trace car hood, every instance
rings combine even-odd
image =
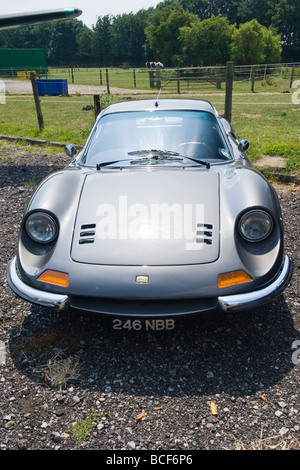
[[[143,169],[103,170],[86,176],[78,206],[71,251],[73,261],[81,263],[109,265],[146,266],[199,264],[215,262],[219,255],[219,175],[215,170],[181,169],[159,169],[148,170]]]

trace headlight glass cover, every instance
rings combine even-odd
[[[58,233],[58,229],[57,224],[54,218],[50,215],[46,213],[42,212],[36,212],[29,215],[25,223],[25,228],[27,233],[30,237],[33,240],[40,243],[49,243],[53,241],[56,237]]]
[[[243,215],[240,220],[238,226],[240,235],[246,240],[252,242],[258,242],[263,240],[268,237],[272,230],[273,226],[273,222],[271,217],[266,211],[260,210],[250,210]]]

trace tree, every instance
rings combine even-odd
[[[281,41],[281,36],[277,34],[276,30],[271,27],[269,29],[265,28],[264,30],[264,34],[265,40],[264,38],[265,45],[264,49],[265,57],[265,62],[270,64],[275,63],[279,63],[281,59],[282,48]]]
[[[49,52],[49,63],[56,65],[70,65],[75,64],[78,52],[78,45],[76,39],[77,36],[83,27],[83,23],[80,21],[69,20],[67,21],[61,21],[53,22],[51,34],[51,38],[49,44],[50,51]]]
[[[79,32],[76,37],[77,44],[78,48],[78,57],[81,63],[88,64],[93,61],[92,50],[92,39],[93,33],[91,29],[84,25],[84,26]]]
[[[201,20],[209,18],[213,15],[221,15],[227,17],[230,23],[240,25],[251,20],[256,19],[259,23],[267,28],[271,27],[276,28],[281,37],[283,49],[284,60],[291,60],[300,61],[300,15],[299,0],[267,0],[263,1],[259,0],[178,0],[184,9],[198,15]]]
[[[275,34],[272,28],[268,29],[260,24],[254,19],[243,24],[233,32],[231,50],[231,57],[235,64],[243,65],[252,64],[256,64],[276,62],[280,61],[281,48],[280,41],[280,36]]]
[[[145,59],[145,50],[144,46],[146,41],[145,29],[149,23],[149,13],[145,10],[141,10],[135,14],[131,13],[127,14],[117,15],[112,22],[110,32],[110,39],[111,55],[114,60],[121,63],[128,62],[132,64],[137,64],[144,63]]]
[[[260,0],[240,0],[237,10],[237,23],[241,23],[255,18],[262,25],[266,26],[267,28],[272,27],[276,28],[281,37],[284,51],[287,55],[294,55],[294,60],[299,60],[300,40],[300,15],[299,0],[267,0],[263,2]]]
[[[184,63],[187,64],[197,66],[203,66],[223,64],[230,59],[230,48],[232,37],[235,27],[234,25],[230,25],[227,18],[220,16],[212,16],[211,18],[201,21],[198,19],[193,22],[190,26],[182,27],[180,30],[180,38],[182,42],[182,46]]]
[[[92,49],[92,53],[95,59],[99,62],[103,64],[107,63],[110,60],[111,56],[110,37],[111,39],[111,26],[113,19],[113,17],[109,15],[106,15],[102,17],[98,17],[97,22],[93,30],[93,34],[91,47]]]
[[[156,10],[152,17],[151,24],[145,30],[150,46],[158,55],[157,59],[168,65],[180,65],[182,61],[181,53],[180,28],[191,25],[196,19],[196,15],[184,10],[179,4],[175,3],[173,8],[169,6]]]
[[[284,54],[288,60],[300,60],[300,15],[299,0],[276,0],[276,1],[274,6],[274,0],[267,0],[270,10],[270,22],[277,30],[281,35],[283,46]]]
[[[242,24],[246,22],[250,21],[255,18],[260,24],[266,26],[270,26],[271,20],[270,6],[267,1],[255,0],[239,0],[236,10],[236,24]],[[276,2],[278,0],[272,0],[272,3]]]
[[[14,28],[0,31],[0,47],[9,49],[28,48],[43,48],[49,51],[49,44],[53,27],[53,23],[46,23],[42,25],[38,24],[25,26],[21,28]]]
[[[243,0],[179,0],[180,3],[184,9],[198,16],[202,20],[211,18],[213,16],[223,16],[227,18],[231,24],[237,23],[237,12],[239,5]],[[177,0],[173,0],[173,2],[177,1]],[[250,2],[253,0],[249,0]]]

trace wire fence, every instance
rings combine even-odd
[[[109,95],[115,88],[133,90],[150,91],[159,90],[171,94],[177,94],[203,92],[216,92],[224,90],[226,82],[226,66],[202,67],[174,68],[148,67],[132,69],[117,68],[85,67],[80,66],[38,68],[34,70],[16,68],[8,70],[0,67],[0,76],[12,79],[24,80],[28,79],[32,70],[38,78],[54,78],[67,79],[69,84],[85,85],[97,87],[102,85]],[[281,91],[287,88],[291,88],[294,80],[300,77],[300,63],[241,65],[233,67],[233,76],[234,88],[243,91],[255,91],[258,86],[260,90],[277,89]]]
[[[225,87],[226,79],[226,66],[208,67],[170,68],[147,68],[133,69],[111,68],[108,69],[83,67],[53,68],[49,70],[51,76],[64,78],[68,78],[69,83],[76,84],[84,84],[92,86],[105,86],[109,94],[112,88],[118,88],[148,90],[161,90],[168,93],[191,93],[201,91],[218,91]],[[260,82],[261,87],[271,87],[275,85],[284,88],[291,87],[294,79],[300,76],[300,63],[287,63],[285,64],[265,64],[238,66],[233,67],[234,76],[233,74],[234,85],[243,89],[247,88],[249,82],[251,91],[254,91],[254,84]]]

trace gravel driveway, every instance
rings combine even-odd
[[[212,314],[178,322],[176,330],[157,332],[129,331],[113,331],[111,320],[104,320],[98,316],[70,311],[64,314],[49,313],[44,308],[34,307],[18,298],[8,289],[5,277],[6,262],[15,255],[19,225],[23,211],[38,181],[69,161],[63,156],[47,156],[32,150],[0,149],[0,284],[0,449],[125,450],[165,450],[185,451],[223,449],[300,448],[299,360],[300,356],[299,285],[299,219],[300,197],[298,190],[290,187],[278,187],[286,227],[286,251],[294,259],[294,277],[284,295],[270,305],[239,315]]]

